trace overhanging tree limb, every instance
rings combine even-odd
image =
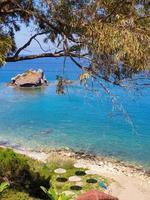
[[[1,41],[5,44],[0,50],[0,64],[3,64],[5,61],[12,62],[23,60],[47,57],[71,57],[74,62],[78,67],[86,72],[113,84],[120,85],[127,78],[133,78],[133,74],[138,74],[145,70],[149,70],[149,28],[148,7],[149,3],[148,0],[144,1],[140,1],[143,10],[141,15],[138,9],[139,1],[117,0],[107,1],[107,4],[103,1],[96,0],[89,3],[80,3],[72,1],[68,5],[67,1],[51,1],[47,2],[42,0],[38,5],[34,4],[34,0],[18,0],[17,2],[14,0],[2,0],[1,5],[3,1],[8,3],[8,7],[0,6],[0,12],[6,11],[6,16],[2,17],[1,23],[2,37]],[[39,32],[48,32],[45,39],[55,44],[56,49],[53,52],[44,50],[36,37],[36,35],[31,37],[24,45],[17,50],[15,50],[16,47],[14,37],[15,31],[19,30],[20,24],[16,20],[18,19],[28,25],[31,21],[36,25]],[[22,51],[31,44],[32,40],[36,40],[42,50],[41,54],[33,53],[23,56]],[[88,66],[83,69],[78,61],[84,51],[88,54],[84,58],[88,59]],[[14,10],[14,14],[9,13],[13,8]],[[16,8],[22,10],[22,12],[17,11]],[[11,19],[12,24],[8,23]],[[15,5],[11,3],[15,1]],[[5,28],[9,29],[6,32]]]
[[[33,55],[20,56],[14,57],[8,57],[6,58],[6,62],[15,62],[25,60],[29,60],[38,58],[51,57],[60,57],[64,56],[64,53],[59,53],[55,52],[57,53],[45,53]]]
[[[46,30],[45,32],[37,33],[32,36],[28,41],[28,42],[23,45],[23,46],[18,49],[13,57],[16,58],[14,57],[18,57],[18,55],[19,55],[21,51],[28,47],[31,43],[33,39],[34,39],[38,36],[48,33]]]
[[[7,57],[6,60],[6,62],[15,62],[25,60],[29,60],[39,58],[44,58],[48,57],[52,58],[63,57],[65,56],[68,57],[72,56],[70,57],[84,57],[86,54],[79,55],[79,54],[71,52],[65,53],[62,51],[57,51],[59,52],[51,53],[46,53],[31,55],[20,56],[14,57],[15,56],[11,57]]]
[[[71,59],[76,65],[77,66],[81,69],[85,71],[86,72],[88,72],[94,79],[96,75],[97,79],[98,78],[102,79],[107,82],[112,83],[116,85],[122,86],[118,83],[117,85],[115,82],[113,82],[107,78],[103,76],[99,76],[101,75],[97,73],[90,67],[85,67],[79,64],[74,58],[70,56]]]

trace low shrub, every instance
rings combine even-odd
[[[13,182],[22,182],[24,178],[25,174],[23,174],[27,171],[29,171],[29,166],[25,157],[22,155],[16,153],[10,149],[0,149],[0,179],[1,181],[4,177],[10,181],[10,183]]]
[[[42,185],[47,188],[50,188],[50,177],[46,177],[40,174],[40,169],[38,165],[38,171],[33,171],[32,167],[30,167],[29,162],[31,162],[31,166],[34,160],[31,160],[25,156],[20,154],[15,153],[13,150],[9,149],[0,149],[0,182],[7,179],[10,184],[10,188],[14,189],[14,190],[22,192],[22,191],[26,192],[29,196],[36,197],[43,199],[47,199],[47,196],[40,190],[40,186]],[[41,170],[43,168],[42,164],[41,166]]]
[[[26,193],[24,192],[20,192],[15,190],[9,189],[9,190],[3,193],[0,197],[1,200],[35,200],[35,198],[31,197]]]

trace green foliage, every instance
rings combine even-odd
[[[27,25],[29,25],[30,20],[33,19],[33,15],[32,12],[34,11],[34,7],[32,6],[34,5],[33,0],[25,0],[27,1],[21,0],[10,0],[12,1],[5,0],[1,0],[0,3],[0,65],[4,64],[5,60],[6,56],[7,58],[8,53],[11,54],[16,50],[16,45],[14,37],[15,33],[15,32],[20,30],[20,22],[22,22],[26,24]]]
[[[66,195],[62,193],[63,194],[57,194],[56,190],[52,188],[51,187],[48,191],[45,187],[41,186],[41,190],[42,189],[44,193],[46,193],[51,200],[69,200],[69,199]]]
[[[70,170],[74,170],[75,168],[74,169],[74,164],[75,160],[73,158],[69,158],[63,157],[57,153],[51,153],[48,159],[46,166],[53,171],[58,168],[63,168],[67,170],[67,174]]]
[[[85,41],[89,48],[93,58],[93,63],[95,64],[95,68],[99,70],[102,75],[108,76],[114,74],[116,77],[117,73],[116,72],[120,73],[124,79],[124,75],[129,75],[129,72],[137,73],[143,71],[148,68],[149,64],[148,62],[149,56],[149,52],[150,50],[148,45],[150,38],[147,31],[137,27],[136,30],[136,23],[133,18],[126,18],[122,16],[117,15],[116,21],[112,23],[104,23],[100,21],[94,20],[86,26],[86,37],[89,41]],[[124,68],[119,68],[119,63],[124,63]],[[99,64],[103,64],[106,68],[99,68]],[[135,28],[132,31],[132,25]],[[120,78],[119,76],[114,78]]]
[[[10,189],[5,192],[3,193],[2,194],[0,198],[2,200],[38,200],[38,199],[31,197],[27,194],[28,193],[18,191],[13,189]]]
[[[4,177],[11,181],[16,180],[20,180],[24,174],[25,171],[29,170],[29,166],[28,166],[26,158],[24,156],[17,154],[10,149],[1,149],[0,152],[0,179],[2,179]]]
[[[33,197],[37,197],[41,198],[46,199],[45,195],[41,192],[40,187],[42,185],[45,187],[50,187],[50,177],[48,176],[46,177],[41,174],[41,171],[43,166],[38,164],[37,168],[33,170],[33,168],[37,162],[20,154],[15,153],[15,152],[10,149],[0,149],[0,179],[2,182],[4,178],[8,180],[10,183],[12,188],[19,191],[24,191]]]
[[[0,192],[1,194],[4,190],[8,188],[9,184],[6,182],[2,182],[0,185]]]
[[[12,42],[10,37],[6,36],[0,34],[0,65],[2,65],[5,61],[5,57],[8,52],[9,52],[12,46]]]
[[[84,1],[60,0],[62,1],[49,2],[46,17],[47,20],[53,19],[55,26],[62,38],[62,45],[67,53],[71,51],[75,52],[75,54],[79,53],[78,57],[85,52],[89,62],[89,74],[108,80],[113,83],[117,83],[125,78],[131,78],[133,75],[146,70],[150,70],[150,65],[149,61],[150,55],[150,48],[149,44],[150,38],[150,24],[149,1],[130,1],[126,0],[122,1],[113,0],[91,1]],[[51,25],[47,23],[44,28],[45,31]],[[58,43],[56,39],[54,43]]]

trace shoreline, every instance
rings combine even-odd
[[[130,165],[126,163],[123,161],[115,160],[110,158],[97,156],[91,154],[87,154],[83,152],[77,152],[72,150],[68,148],[58,149],[52,149],[48,151],[47,152],[42,150],[36,151],[27,149],[16,145],[16,147],[12,145],[13,146],[3,145],[1,143],[0,147],[3,148],[8,148],[12,149],[17,153],[19,153],[40,161],[46,163],[46,162],[50,162],[50,158],[55,158],[55,156],[60,157],[60,159],[73,159],[76,166],[83,168],[89,169],[94,174],[100,175],[102,176],[113,180],[109,187],[107,191],[104,191],[107,193],[111,195],[115,196],[119,198],[119,200],[139,200],[137,199],[144,200],[149,200],[150,192],[150,170],[146,171],[141,167]]]
[[[0,147],[5,148],[10,148],[23,154],[25,153],[32,154],[41,154],[45,155],[44,157],[39,160],[43,161],[45,160],[48,154],[53,152],[62,154],[63,153],[69,153],[68,155],[76,157],[77,159],[80,158],[87,158],[93,160],[106,161],[117,164],[117,163],[125,167],[129,167],[138,171],[142,171],[142,172],[150,174],[150,165],[147,167],[144,166],[144,165],[134,162],[126,160],[112,156],[108,156],[96,154],[93,152],[87,152],[83,150],[75,150],[72,148],[65,146],[67,147],[59,147],[61,148],[53,147],[48,147],[50,148],[44,147],[38,147],[35,149],[30,147],[26,147],[16,143],[11,143],[8,141],[2,141],[1,139],[0,143]]]
[[[16,144],[12,144],[4,142],[3,141],[0,145],[1,148],[9,148],[13,150],[18,153],[28,156],[36,160],[38,160],[42,162],[47,162],[48,158],[52,155],[51,154],[57,153],[57,154],[67,158],[72,158],[76,160],[81,159],[88,161],[94,162],[99,164],[99,161],[102,165],[102,163],[110,165],[110,163],[115,166],[116,170],[119,167],[131,169],[132,172],[135,173],[140,173],[146,176],[150,177],[150,167],[149,165],[148,169],[144,168],[142,165],[138,164],[134,164],[131,162],[126,161],[121,159],[118,159],[113,157],[103,156],[97,155],[93,153],[87,153],[83,151],[76,151],[68,147],[60,148],[48,148],[50,149],[44,148],[38,149],[36,150],[24,147]],[[124,172],[124,170],[121,171]]]

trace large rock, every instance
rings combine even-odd
[[[46,86],[47,84],[47,80],[45,78],[43,71],[40,69],[36,71],[34,70],[30,70],[21,74],[19,74],[15,77],[12,78],[11,81],[10,85],[12,86],[19,87],[33,87]]]

